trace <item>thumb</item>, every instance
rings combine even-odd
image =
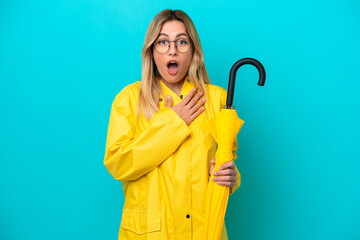
[[[172,97],[169,95],[168,94],[167,99],[166,107],[171,108],[173,103]]]
[[[216,162],[215,163],[215,158],[213,158],[210,163],[211,163],[211,165],[209,175],[211,175],[214,169]]]

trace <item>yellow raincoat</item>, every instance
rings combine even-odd
[[[122,90],[116,97],[112,105],[108,131],[104,164],[114,178],[123,182],[123,187],[125,198],[119,235],[119,239],[124,240],[130,239],[153,240],[203,239],[206,195],[209,178],[210,160],[214,158],[217,146],[205,123],[213,116],[221,110],[221,106],[226,103],[226,90],[214,85],[206,85],[208,97],[205,107],[206,111],[198,116],[189,126],[170,108],[165,107],[165,102],[160,96],[159,111],[153,115],[150,121],[143,118],[136,122],[136,117],[140,82],[135,82]],[[173,106],[183,100],[165,85],[161,82],[165,97],[169,94],[173,97]],[[187,78],[182,88],[181,94],[184,98],[193,87]],[[238,172],[236,185],[229,192],[233,193],[240,185],[240,176]],[[221,236],[221,240],[227,239],[225,224]],[[233,149],[235,160],[237,144],[235,141]]]

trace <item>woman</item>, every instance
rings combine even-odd
[[[147,31],[142,52],[142,79],[124,88],[116,97],[112,105],[107,140],[104,164],[114,178],[123,182],[125,200],[119,235],[119,239],[203,239],[206,191],[210,173],[215,163],[216,143],[206,127],[206,122],[217,113],[225,103],[227,93],[221,88],[210,84],[204,63],[204,59],[198,35],[191,19],[182,11],[164,10],[155,16]],[[231,187],[231,194],[240,186],[240,175],[232,161],[222,165],[219,171],[213,173],[218,184]],[[228,239],[224,225],[221,239]],[[233,150],[235,156],[237,144],[235,142]]]

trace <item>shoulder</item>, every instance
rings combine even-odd
[[[140,89],[140,81],[137,81],[133,83],[128,85],[121,90],[116,96],[113,103],[116,107],[117,106],[121,105],[121,103],[126,102],[128,102],[132,100],[137,100],[139,95]]]
[[[128,85],[121,90],[116,96],[112,104],[113,108],[114,108],[119,112],[128,116],[129,116],[136,113],[137,106],[139,97],[140,87],[140,81],[137,81],[133,83]]]
[[[225,105],[226,102],[227,92],[225,89],[219,86],[211,84],[206,84],[207,89],[207,93],[210,98],[213,99],[215,98],[216,99],[221,102],[222,105]]]
[[[226,96],[227,91],[223,88],[219,86],[211,84],[206,84],[207,88],[208,88],[209,92],[220,94],[225,94]]]
[[[128,85],[121,90],[117,95],[115,99],[117,98],[121,98],[127,96],[138,95],[140,90],[140,81],[137,81],[133,83]]]

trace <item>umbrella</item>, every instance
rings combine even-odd
[[[215,156],[216,162],[213,172],[218,171],[220,166],[226,162],[233,161],[233,155],[232,150],[234,141],[244,122],[243,120],[239,119],[235,110],[232,104],[235,85],[235,78],[236,72],[241,65],[249,64],[253,65],[259,70],[259,80],[258,85],[263,86],[265,82],[265,72],[264,68],[260,62],[251,58],[243,58],[236,62],[231,69],[230,73],[228,89],[226,106],[208,122],[208,127],[212,135],[218,144],[218,148]],[[211,180],[212,176],[211,177],[207,188],[206,203],[206,211],[204,240],[216,240],[220,239],[223,224],[227,206],[230,187],[225,186],[221,186]]]

